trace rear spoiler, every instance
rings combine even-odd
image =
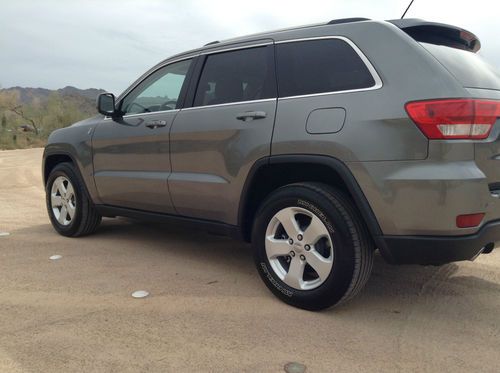
[[[473,52],[477,52],[481,46],[479,39],[472,33],[464,29],[455,26],[439,23],[429,22],[419,19],[397,19],[388,21],[396,26],[417,41],[433,44],[442,45]]]

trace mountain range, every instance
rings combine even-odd
[[[59,94],[64,97],[64,96],[81,97],[89,101],[94,105],[98,95],[101,93],[105,92],[105,90],[92,88],[88,89],[79,89],[75,87],[71,86],[67,86],[61,89],[53,90],[43,88],[15,87],[8,88],[4,89],[0,89],[0,93],[1,91],[8,92],[17,91],[19,94],[19,99],[20,103],[25,104],[30,104],[36,99],[44,101],[54,92]]]

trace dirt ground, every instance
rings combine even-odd
[[[390,266],[377,256],[372,277],[364,291],[356,299],[341,307],[317,313],[298,310],[281,303],[265,287],[254,269],[249,246],[226,238],[121,219],[106,219],[96,234],[85,238],[71,239],[58,236],[50,226],[46,213],[40,172],[42,149],[0,151],[0,232],[10,232],[8,236],[0,236],[0,372],[282,372],[287,362],[298,362],[306,365],[308,372],[426,371],[433,372],[498,372],[500,364],[500,249],[473,262],[463,262],[440,267]],[[147,290],[152,295],[143,299],[133,299],[130,294],[136,290]],[[49,257],[55,254],[63,255],[61,260],[51,261]]]

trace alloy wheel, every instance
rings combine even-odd
[[[275,274],[287,285],[298,290],[311,290],[320,286],[328,277],[332,271],[334,257],[332,240],[329,231],[320,218],[310,211],[299,207],[286,207],[275,214],[268,224],[266,232],[265,243],[267,258]]]
[[[68,178],[64,176],[58,176],[54,181],[52,185],[50,200],[53,214],[60,225],[67,226],[71,224],[76,212],[76,198],[74,188],[72,184]]]

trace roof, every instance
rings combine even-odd
[[[335,19],[327,22],[297,26],[252,34],[226,39],[219,41],[212,41],[199,48],[193,49],[171,57],[172,58],[177,58],[187,54],[191,54],[212,48],[216,48],[231,44],[255,41],[256,40],[271,39],[280,34],[288,32],[328,26],[330,27],[343,24],[361,22],[371,21],[370,19],[358,17],[359,18],[351,18]]]

